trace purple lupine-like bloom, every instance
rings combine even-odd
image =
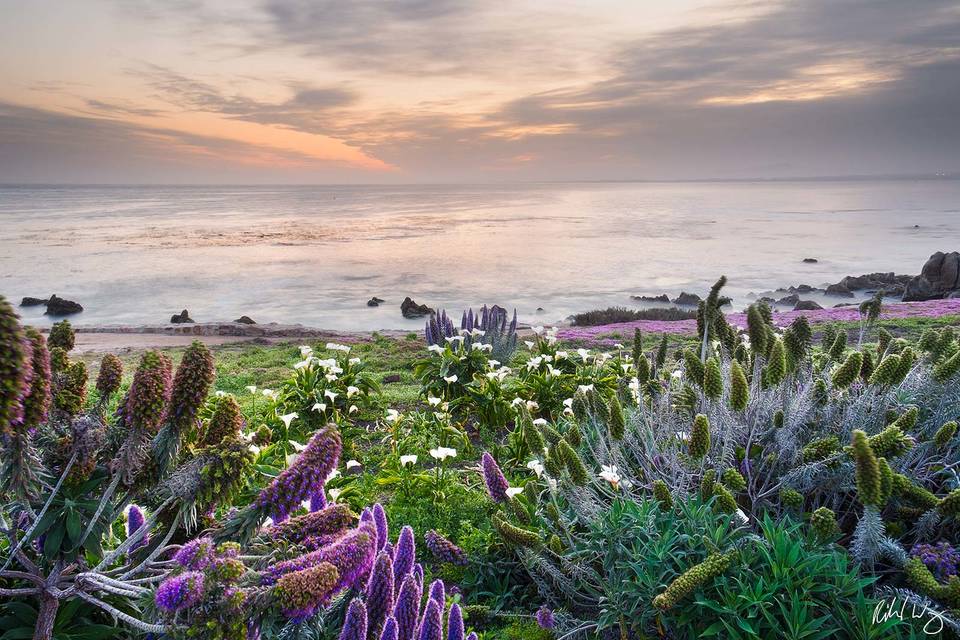
[[[461,566],[467,564],[467,559],[464,551],[434,530],[431,530],[426,533],[425,538],[426,546],[439,561]]]
[[[541,606],[536,612],[535,616],[537,624],[543,629],[550,630],[555,627],[555,620],[553,612],[545,606]]]
[[[416,552],[413,529],[409,526],[404,526],[401,531],[396,547],[394,555],[393,563],[395,582],[400,582],[411,570],[415,561]]]
[[[198,571],[204,569],[213,561],[215,545],[211,537],[201,537],[193,540],[184,545],[173,557],[173,560],[185,568],[194,571]]]
[[[325,496],[325,490],[322,485],[321,488],[310,497],[310,512],[314,512],[322,510],[328,505]]]
[[[954,547],[944,540],[935,545],[927,544],[916,544],[911,550],[910,555],[920,559],[937,579],[942,582],[946,581],[952,576],[958,575],[958,566],[960,566],[960,555]]]
[[[430,584],[429,599],[436,601],[440,606],[442,610],[445,606],[445,600],[446,596],[445,589],[445,585],[442,579],[436,579]]]
[[[443,640],[442,616],[441,607],[436,600],[430,599],[427,603],[419,629],[418,640]]]
[[[386,514],[384,508],[380,503],[376,503],[373,507],[374,520],[377,531],[377,540],[378,550],[382,550],[388,543],[389,528]]]
[[[261,583],[265,585],[274,584],[282,575],[314,566],[324,562],[329,562],[338,570],[339,576],[336,586],[330,591],[332,595],[346,588],[363,586],[368,576],[376,555],[376,537],[375,528],[371,525],[363,525],[346,534],[333,544],[295,558],[277,563],[266,569],[261,575]]]
[[[403,580],[396,602],[393,614],[396,621],[398,632],[398,640],[413,640],[418,624],[421,592],[413,575],[407,575]]]
[[[145,520],[144,514],[137,505],[131,504],[128,510],[127,517],[127,536],[128,538],[135,534],[140,528],[144,526]],[[141,539],[131,545],[129,554],[140,548],[149,544],[149,533],[146,533]]]
[[[462,612],[460,607],[457,603],[453,603],[448,614],[447,633],[447,640],[464,640],[464,622]]]
[[[392,543],[388,541],[384,544],[383,550],[388,553],[391,557],[392,560],[395,556],[395,552],[394,547]]]
[[[372,636],[376,636],[379,632],[387,617],[392,613],[394,606],[394,583],[393,564],[389,555],[381,550],[377,556],[367,587],[366,598],[367,608],[368,630]]]
[[[422,564],[416,563],[411,573],[417,581],[419,590],[422,594],[424,590],[424,585],[425,573]]]
[[[366,608],[361,600],[354,599],[349,606],[339,638],[339,640],[366,640],[367,630],[367,613]]]
[[[398,640],[398,628],[396,619],[392,615],[387,617],[379,640]]]
[[[204,577],[202,573],[194,571],[189,571],[166,579],[159,586],[156,593],[155,600],[158,607],[169,612],[174,612],[196,604],[202,598],[204,586]]]
[[[342,448],[341,437],[335,426],[329,425],[316,432],[306,447],[299,455],[290,467],[286,469],[267,487],[258,496],[255,504],[260,509],[270,514],[275,522],[282,522],[306,500],[310,499],[323,488],[325,480],[337,465]]]
[[[376,530],[376,526],[373,514],[370,508],[366,506],[361,513],[359,520],[360,524],[368,524],[374,527],[375,532]],[[377,536],[379,533],[377,530]]]
[[[509,486],[507,481],[495,460],[488,452],[484,452],[482,458],[482,465],[483,477],[490,497],[497,503],[503,503],[509,501],[506,492]]]
[[[478,640],[478,636],[475,632],[471,632],[467,635],[466,640]]]

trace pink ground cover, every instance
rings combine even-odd
[[[563,340],[576,340],[587,341],[610,346],[618,340],[607,336],[616,332],[625,337],[632,336],[635,328],[639,328],[645,333],[665,333],[681,335],[696,333],[696,320],[654,321],[644,320],[588,327],[569,327],[561,329],[558,333],[558,337]],[[917,317],[936,317],[956,315],[960,316],[960,299],[950,299],[921,302],[886,304],[882,306],[881,320]],[[805,316],[811,324],[830,322],[857,322],[861,318],[857,306],[805,311],[774,312],[773,317],[776,325],[785,327],[798,316]],[[746,327],[746,313],[731,313],[726,316],[728,322],[735,327]]]

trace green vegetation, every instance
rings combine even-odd
[[[737,331],[719,312],[721,280],[700,309],[696,337],[633,333],[622,343],[599,350],[559,339],[557,331],[537,329],[498,361],[480,328],[459,332],[437,324],[428,349],[418,334],[398,339],[375,335],[346,344],[315,341],[269,345],[203,346],[105,356],[72,354],[24,327],[0,298],[1,509],[0,568],[0,638],[131,637],[245,639],[253,629],[261,638],[466,640],[467,630],[488,639],[609,638],[863,638],[920,637],[916,621],[873,617],[881,602],[924,603],[926,619],[950,634],[959,627],[960,486],[952,470],[960,465],[956,422],[960,415],[959,343],[951,327],[867,318],[859,325],[775,327],[762,304],[750,309],[747,329]],[[73,344],[68,323],[55,331],[57,345]]]

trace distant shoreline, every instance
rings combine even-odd
[[[76,325],[76,351],[80,353],[95,352],[119,352],[137,349],[184,347],[197,339],[209,345],[246,344],[268,345],[301,339],[352,342],[369,339],[375,334],[397,338],[420,332],[400,329],[347,331],[325,329],[295,324],[241,324],[228,322],[156,325]],[[690,335],[696,332],[696,320],[674,320],[670,321],[640,320],[636,321],[584,327],[564,326],[559,333],[560,339],[588,341],[610,346],[622,338],[608,336],[628,335],[638,328],[645,333],[667,333],[677,335]],[[922,302],[884,303],[880,321],[914,318],[960,317],[960,297]],[[774,322],[786,325],[798,316],[805,316],[811,324],[858,321],[859,313],[856,306],[826,309],[774,312]],[[744,326],[745,314],[739,311],[727,314],[728,321],[735,326]],[[530,327],[521,325],[521,336],[533,333]]]

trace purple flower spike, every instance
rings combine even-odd
[[[427,603],[421,623],[419,631],[418,640],[443,640],[442,618],[441,607],[436,600],[430,599]]]
[[[430,584],[429,599],[435,601],[440,605],[441,609],[445,607],[445,600],[446,596],[445,589],[445,585],[442,579],[436,579]]]
[[[267,487],[258,496],[256,502],[258,508],[270,514],[275,522],[282,522],[306,500],[311,498],[323,489],[325,480],[337,465],[342,448],[341,437],[335,426],[329,425],[316,432],[306,447],[299,455],[290,467],[285,470]]]
[[[398,640],[398,628],[396,619],[392,616],[388,616],[385,621],[381,635],[379,640]]]
[[[310,512],[315,512],[324,509],[327,505],[324,488],[321,486],[320,490],[313,494],[310,499]]]
[[[128,538],[135,534],[140,528],[144,526],[145,520],[143,512],[137,505],[131,504],[127,514],[127,536]],[[131,545],[128,553],[132,553],[136,550],[149,544],[149,533],[146,533],[141,539]]]
[[[424,577],[425,575],[423,567],[419,562],[413,568],[412,574],[417,581],[419,589],[422,595],[424,589]]]
[[[367,630],[367,611],[362,601],[358,599],[354,599],[350,604],[343,625],[339,640],[366,640]]]
[[[421,592],[414,577],[408,574],[403,580],[396,602],[393,615],[396,621],[398,633],[398,640],[413,640],[418,625]]]
[[[482,463],[483,477],[490,497],[497,503],[503,503],[509,501],[506,492],[509,486],[507,481],[495,460],[488,452],[484,452],[482,458]]]
[[[377,556],[367,588],[366,597],[367,609],[368,631],[372,637],[376,637],[385,623],[386,618],[392,613],[394,606],[394,580],[392,560],[389,555],[382,551]]]
[[[366,523],[375,526],[374,516],[370,508],[368,507],[363,509],[359,520],[361,524]]]
[[[463,550],[458,547],[449,540],[435,531],[431,530],[426,533],[425,538],[426,546],[439,561],[461,566],[467,564],[467,557]]]
[[[464,640],[464,622],[462,612],[460,606],[456,603],[451,605],[448,617],[447,640]]]
[[[380,503],[376,503],[373,507],[373,511],[374,519],[377,530],[377,534],[378,550],[382,550],[388,542],[388,537],[389,531],[387,517],[384,508]]]
[[[203,537],[192,540],[185,545],[174,555],[173,560],[185,568],[194,571],[202,570],[213,561],[214,544],[212,539],[208,537]]]
[[[352,530],[332,544],[293,559],[281,561],[267,568],[261,576],[261,583],[265,585],[274,584],[282,575],[315,566],[323,562],[330,562],[338,571],[339,577],[336,586],[330,592],[334,594],[344,589],[364,584],[375,559],[375,531],[373,525],[364,525]]]
[[[415,549],[414,532],[410,526],[404,526],[399,537],[394,555],[394,569],[395,583],[401,581],[411,570],[415,561],[416,550]]]
[[[555,626],[555,621],[553,612],[545,606],[541,606],[536,612],[535,616],[537,623],[542,629],[549,630],[553,629]]]
[[[160,584],[156,593],[155,600],[158,607],[169,612],[175,612],[181,609],[189,607],[199,602],[203,595],[204,583],[204,577],[202,573],[191,571],[168,578]]]

